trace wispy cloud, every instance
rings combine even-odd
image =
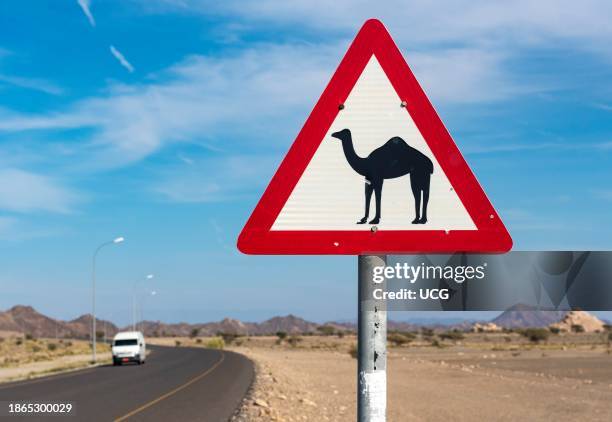
[[[212,158],[193,163],[189,166],[172,167],[164,169],[158,176],[152,187],[154,193],[161,196],[165,201],[184,203],[201,203],[234,201],[251,195],[259,189],[263,189],[277,163],[275,157],[267,156],[242,156],[238,155]]]
[[[77,2],[81,8],[83,12],[89,21],[92,27],[96,26],[95,20],[92,13],[91,12],[91,1],[89,0],[77,0]]]
[[[591,192],[595,198],[608,201],[612,201],[612,189],[592,189]]]
[[[594,103],[593,106],[594,107],[601,110],[608,111],[612,111],[612,105],[604,103]]]
[[[530,0],[506,1],[441,0],[436,2],[396,0],[374,3],[364,1],[338,0],[331,3],[325,0],[297,0],[290,2],[279,0],[230,0],[222,2],[213,2],[206,0],[139,0],[150,11],[166,11],[174,9],[181,13],[188,11],[207,15],[214,14],[233,17],[232,23],[239,19],[263,23],[268,26],[289,27],[293,29],[315,29],[320,33],[336,33],[340,30],[354,31],[357,25],[372,17],[377,17],[387,24],[394,34],[404,42],[415,44],[496,44],[512,44],[539,45],[563,39],[590,41],[576,46],[587,49],[606,45],[612,37],[612,30],[607,19],[612,12],[612,3],[601,0],[586,0],[580,3],[570,0],[543,0],[536,2]]]
[[[43,92],[52,95],[61,95],[64,91],[61,87],[47,80],[39,78],[34,78],[22,76],[17,76],[4,72],[0,72],[0,84],[6,84],[22,88]],[[0,59],[5,60],[14,54],[12,51],[4,49],[0,47]]]
[[[483,102],[498,101],[537,91],[546,90],[545,86],[534,82],[514,80],[511,74],[504,70],[505,63],[508,59],[508,54],[500,51],[490,51],[486,49],[469,47],[463,48],[454,47],[422,51],[406,51],[405,54],[417,78],[430,98],[436,103],[450,103],[461,104]]]
[[[22,77],[3,74],[0,74],[0,82],[5,83],[19,87],[32,90],[43,92],[47,94],[56,95],[60,95],[64,92],[62,88],[57,85],[43,79]]]
[[[112,45],[111,44],[110,49],[111,54],[115,57],[122,66],[131,73],[134,72],[134,68],[132,65],[118,49]]]
[[[146,84],[112,84],[105,95],[82,100],[64,110],[48,114],[30,115],[0,111],[0,131],[55,130],[78,128],[90,129],[89,150],[97,150],[96,165],[119,166],[145,157],[174,142],[204,142],[214,149],[230,138],[243,145],[259,141],[265,146],[275,145],[277,140],[290,138],[315,102],[347,47],[349,39],[333,44],[260,44],[233,54],[218,56],[191,55],[163,72],[148,76]],[[466,49],[448,49],[444,59],[425,53],[415,53],[410,60],[418,75],[423,75],[423,83],[435,104],[491,101],[523,92],[523,88],[504,75],[499,66],[503,56]]]
[[[341,52],[337,46],[282,45],[263,45],[237,54],[219,57],[191,56],[161,73],[149,76],[149,83],[140,85],[112,84],[105,95],[81,100],[64,110],[48,114],[30,115],[0,110],[0,132],[19,132],[37,130],[87,129],[87,158],[94,166],[117,167],[148,156],[166,145],[178,142],[204,142],[214,148],[230,138],[236,139],[239,145],[247,145],[257,140],[264,141],[263,145],[275,145],[279,134],[297,125],[322,90]]]
[[[5,168],[0,170],[0,179],[2,182],[0,185],[0,209],[13,212],[25,212],[44,211],[58,213],[66,213],[70,212],[73,206],[78,200],[77,194],[66,188],[56,180],[49,177],[15,168]]]
[[[486,145],[476,145],[468,146],[463,149],[466,154],[479,154],[502,153],[539,150],[575,151],[598,150],[603,150],[612,149],[612,142],[594,142],[596,143],[570,142],[565,143],[557,142],[538,142],[534,143],[501,143]]]
[[[0,238],[10,230],[17,224],[17,220],[15,218],[11,217],[0,216]]]
[[[520,208],[508,208],[500,210],[500,213],[502,217],[507,224],[510,231],[528,231],[532,230],[539,231],[554,231],[563,229],[567,225],[560,221],[552,221],[549,217],[543,218],[540,213],[534,214],[531,210]]]

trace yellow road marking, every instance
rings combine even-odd
[[[195,377],[190,380],[184,384],[170,391],[147,403],[141,406],[125,415],[115,419],[114,422],[119,422],[124,421],[133,416],[169,397],[184,389],[203,378],[209,374],[215,369],[223,362],[225,358],[225,354],[221,351],[221,358],[211,367],[202,373]]]

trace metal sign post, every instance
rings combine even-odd
[[[358,422],[384,422],[386,418],[386,366],[387,354],[386,350],[387,328],[387,313],[385,304],[383,300],[374,300],[373,293],[375,288],[384,288],[384,283],[375,284],[373,278],[373,268],[379,266],[386,266],[386,256],[367,255],[358,257],[358,395]]]

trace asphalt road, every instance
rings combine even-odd
[[[27,417],[22,420],[68,420],[107,421],[113,420],[146,421],[227,421],[235,411],[251,384],[254,374],[252,362],[243,356],[232,352],[199,348],[184,348],[149,346],[150,355],[144,365],[103,366],[54,376],[0,385],[0,402],[5,408],[9,402],[54,403],[73,402],[76,412],[72,417],[65,416]],[[5,420],[23,419],[12,416]]]

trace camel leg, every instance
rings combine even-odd
[[[371,182],[369,182],[366,178],[365,189],[365,215],[362,219],[357,222],[357,224],[364,224],[366,223],[368,218],[372,192],[373,192],[373,187]]]
[[[423,196],[423,205],[422,216],[419,222],[420,224],[424,224],[427,223],[427,209],[429,197],[430,183],[430,176],[428,173],[424,178],[423,184],[421,188],[422,188]]]
[[[383,180],[378,180],[373,183],[373,187],[375,196],[376,210],[376,214],[374,218],[368,224],[379,224],[381,216],[381,204],[382,192]]]
[[[415,218],[412,222],[412,224],[419,224],[421,219],[420,217],[421,199],[421,194],[420,183],[418,183],[418,178],[411,174],[411,189],[413,194],[415,206]]]

